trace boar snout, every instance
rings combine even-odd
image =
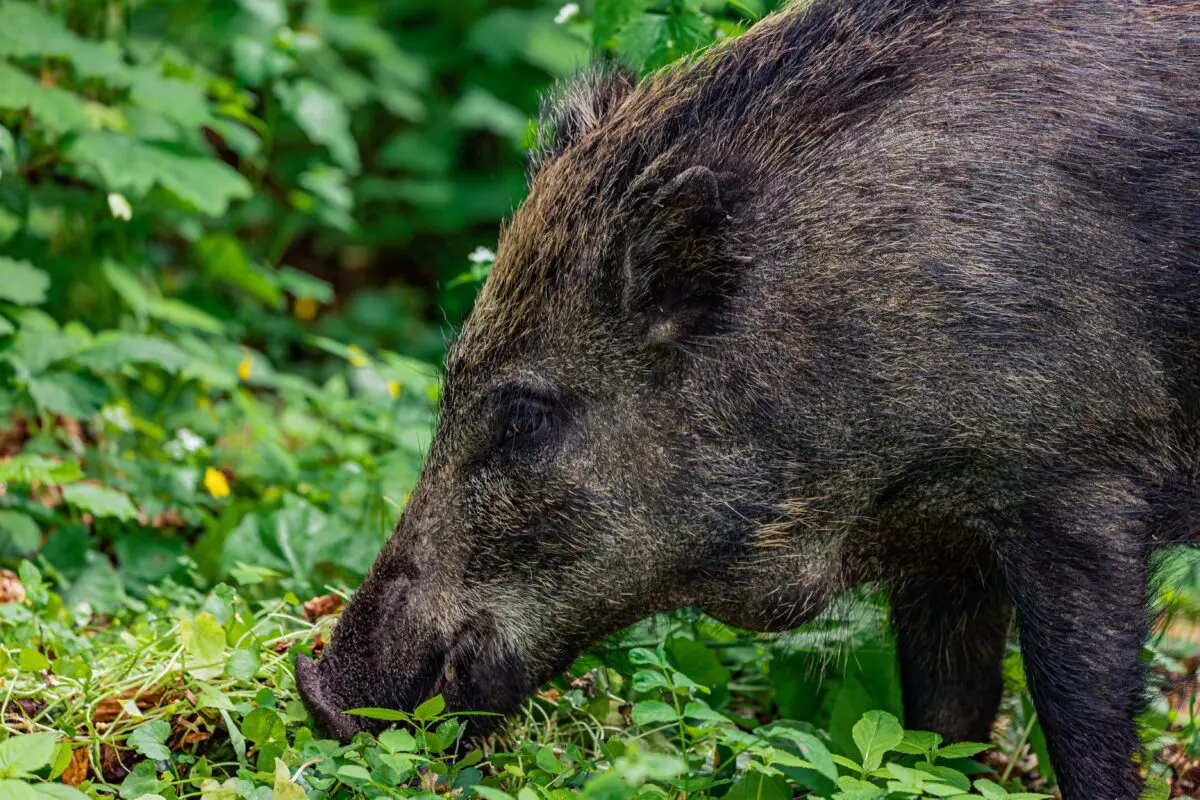
[[[304,655],[299,655],[296,664],[296,682],[303,701],[313,716],[318,726],[330,736],[346,743],[357,733],[364,731],[378,732],[384,726],[380,722],[366,718],[344,714],[343,711],[354,706],[340,700],[328,686],[318,664]]]

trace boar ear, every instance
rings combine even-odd
[[[650,338],[666,344],[688,333],[732,291],[735,265],[727,246],[729,206],[737,190],[733,175],[719,174],[704,166],[694,166],[672,177],[644,202],[634,202],[627,212],[631,231],[625,251],[623,299],[626,312],[647,319]],[[631,189],[631,195],[638,195],[638,180]]]
[[[622,67],[598,65],[572,81],[559,83],[546,94],[542,101],[537,128],[537,143],[531,155],[530,170],[530,181],[544,168],[581,140],[611,114],[632,92],[636,84],[636,75]]]

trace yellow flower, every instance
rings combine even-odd
[[[247,353],[240,362],[237,369],[239,378],[243,381],[249,381],[252,375],[253,363],[251,356]]]
[[[368,366],[369,359],[366,353],[359,346],[351,344],[347,347],[350,363],[357,368],[362,368]]]
[[[212,467],[207,467],[204,478],[204,484],[211,495],[215,498],[223,498],[229,496],[231,492],[228,480],[223,472]]]
[[[320,307],[320,303],[314,298],[305,296],[301,296],[296,299],[293,306],[293,310],[296,318],[304,322],[312,321],[316,316]]]
[[[387,389],[390,396],[394,399],[400,396],[402,388],[399,382],[395,379],[387,381]]]

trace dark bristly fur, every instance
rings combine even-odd
[[[396,532],[345,614],[321,663],[301,662],[298,681],[313,713],[332,732],[347,737],[366,722],[337,713],[350,706],[409,706],[442,691],[454,708],[509,710],[590,642],[653,611],[691,605],[748,629],[785,630],[809,620],[843,589],[873,581],[889,588],[900,649],[907,724],[962,739],[987,737],[1000,696],[1000,659],[1014,609],[1030,685],[1067,800],[1132,800],[1138,793],[1134,716],[1142,700],[1141,644],[1148,630],[1147,565],[1156,546],[1196,536],[1200,464],[1200,5],[1163,0],[814,0],[810,8],[768,18],[743,38],[638,85],[610,70],[559,91],[545,115],[550,134],[535,159],[530,196],[502,236],[499,259],[448,362],[442,417],[423,477]]]

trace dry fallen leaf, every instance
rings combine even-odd
[[[77,787],[87,778],[89,771],[89,760],[86,746],[73,750],[70,763],[61,775],[62,782],[71,786]]]
[[[9,570],[0,570],[0,604],[11,602],[24,602],[26,595],[25,588],[15,573]]]
[[[313,598],[304,603],[303,607],[306,618],[312,621],[339,611],[344,604],[342,598],[334,593]]]

